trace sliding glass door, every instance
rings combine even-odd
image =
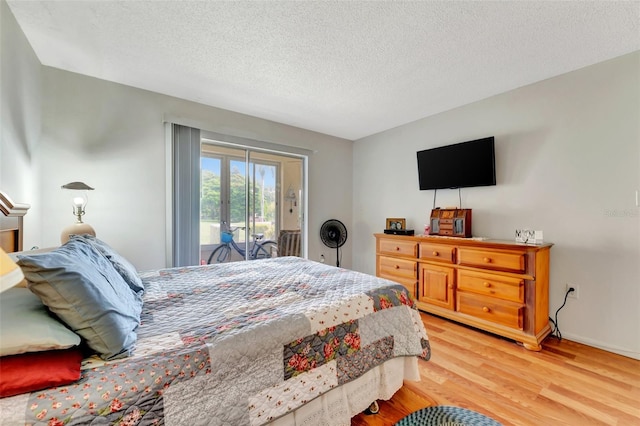
[[[174,123],[167,126],[168,151],[171,159],[171,169],[167,183],[168,215],[171,219],[168,223],[167,265],[184,266],[207,263],[215,250],[232,252],[226,261],[278,256],[306,256],[306,168],[311,151],[298,148],[214,133]]]
[[[282,222],[286,220],[287,228],[292,226],[291,216],[296,215],[295,227],[300,230],[301,210],[299,201],[302,185],[302,160],[286,156],[249,149],[225,146],[214,141],[202,140],[200,166],[201,171],[200,218],[200,254],[201,264],[210,260],[211,253],[222,244],[230,245],[231,260],[251,260],[254,254],[255,244],[270,240],[277,244]],[[278,255],[276,245],[270,245],[266,248],[272,256]],[[287,181],[288,189],[286,193],[282,193],[283,181]],[[291,172],[297,168],[297,172]]]

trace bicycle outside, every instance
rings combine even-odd
[[[207,260],[207,264],[225,263],[231,261],[234,249],[244,260],[246,255],[246,250],[239,246],[233,238],[235,231],[239,229],[244,230],[246,227],[235,227],[221,233],[221,245],[214,249]],[[270,240],[261,241],[265,234],[251,234],[252,240],[252,245],[248,255],[248,260],[264,259],[273,257],[277,252],[277,242]]]

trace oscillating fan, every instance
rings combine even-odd
[[[339,267],[340,263],[339,248],[344,245],[347,239],[347,230],[344,224],[340,221],[336,219],[331,219],[326,221],[325,221],[321,227],[320,234],[321,240],[327,247],[336,249],[336,266]]]

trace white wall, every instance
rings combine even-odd
[[[36,159],[38,154],[38,146],[40,141],[42,88],[41,65],[17,23],[5,1],[0,1],[0,54],[0,115],[1,119],[0,130],[0,189],[9,195],[15,202],[32,204],[29,217],[38,215],[40,210],[37,201],[38,196]],[[25,233],[32,236],[40,233],[39,221],[24,220]],[[25,238],[24,247],[30,248],[37,243],[35,239]]]
[[[300,198],[300,191],[302,188],[303,178],[301,174],[302,170],[302,161],[298,159],[289,159],[281,163],[282,169],[281,205],[281,229],[286,230],[293,230],[300,229],[300,211],[301,207]],[[290,188],[296,196],[296,203],[286,200]]]
[[[383,231],[386,217],[407,217],[407,226],[421,233],[433,204],[433,191],[418,191],[416,152],[423,149],[492,135],[496,137],[497,186],[462,189],[462,205],[473,210],[473,235],[513,240],[515,229],[525,227],[544,231],[545,240],[554,243],[551,253],[550,312],[554,313],[563,302],[565,283],[579,285],[579,299],[568,301],[558,317],[563,337],[640,358],[640,210],[635,203],[635,191],[640,189],[640,51],[624,56],[405,125],[355,142],[354,147],[354,269],[375,274],[375,247],[373,233]],[[437,193],[437,206],[458,206],[458,191],[444,190]]]
[[[128,258],[141,270],[165,266],[165,205],[166,151],[163,119],[165,115],[185,118],[207,125],[207,129],[215,132],[315,150],[309,161],[309,257],[318,260],[323,247],[318,235],[323,220],[336,216],[351,224],[352,142],[151,92],[51,68],[44,67],[42,158],[39,168],[41,174],[42,204],[48,210],[41,236],[43,246],[57,244],[61,228],[73,220],[67,198],[59,189],[61,184],[80,179],[97,189],[91,192],[85,221],[96,228],[97,234]],[[350,248],[346,249],[344,262],[350,266]]]

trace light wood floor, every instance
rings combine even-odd
[[[423,313],[422,317],[431,342],[432,356],[430,362],[420,361],[421,382],[409,382],[387,402],[381,401],[379,415],[359,415],[352,420],[352,426],[369,425],[389,426],[413,411],[432,405],[451,405],[471,409],[489,416],[505,425],[640,425],[640,361],[607,352],[563,339],[560,343],[553,337],[546,338],[541,352],[531,352],[514,342]]]

